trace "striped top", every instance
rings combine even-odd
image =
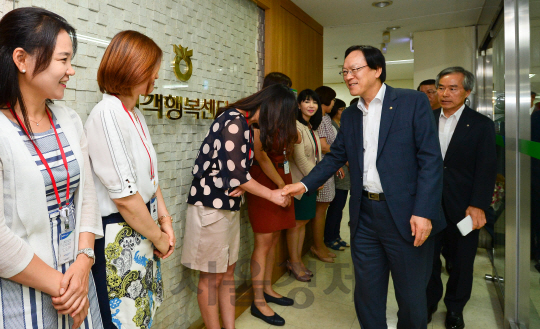
[[[33,288],[25,286],[7,279],[0,278],[0,299],[2,314],[0,324],[0,329],[18,328],[27,329],[54,329],[58,328],[67,329],[72,327],[73,319],[67,315],[61,315],[53,308],[51,296]],[[50,242],[53,250],[54,268],[64,274],[73,262],[58,264],[58,252],[62,223],[59,217],[59,208],[49,174],[40,159],[32,143],[18,124],[12,122],[29,151],[35,163],[42,173],[46,188],[47,205],[49,214],[51,230],[51,237]],[[66,205],[66,199],[67,176],[55,134],[52,128],[46,132],[34,134],[34,141],[39,148],[47,162],[55,178],[59,194],[62,201],[62,206]],[[70,175],[70,199],[69,206],[71,210],[69,217],[70,225],[75,226],[75,208],[73,204],[73,196],[79,185],[80,177],[80,168],[69,143],[56,119],[53,114],[53,121],[55,125],[65,153]],[[89,314],[80,327],[86,329],[102,329],[101,319],[93,277],[90,273],[88,298],[90,302]]]
[[[48,164],[54,176],[63,208],[66,204],[67,175],[54,131],[52,128],[47,131],[42,133],[34,133],[34,141],[42,153]],[[18,131],[33,159],[40,170],[43,176],[46,187],[47,204],[49,215],[51,219],[58,217],[59,213],[59,207],[52,184],[51,178],[46,168],[40,159],[33,144],[18,124],[12,122]],[[70,176],[70,199],[69,203],[73,204],[74,194],[79,185],[80,179],[80,168],[67,139],[64,134],[61,127],[57,122],[53,113],[53,121],[62,144],[68,165]]]

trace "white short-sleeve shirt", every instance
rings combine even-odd
[[[104,93],[103,98],[92,110],[85,124],[85,130],[88,141],[88,146],[100,209],[102,217],[119,212],[113,200],[133,195],[139,192],[145,203],[148,203],[158,188],[157,157],[143,114],[137,109],[129,115],[118,98]],[[151,179],[151,162],[153,167],[154,179]]]

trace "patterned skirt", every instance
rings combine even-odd
[[[332,202],[335,196],[335,185],[334,176],[332,176],[329,180],[324,183],[323,189],[319,191],[316,201],[319,202]]]
[[[130,227],[119,214],[113,214],[104,218],[105,237],[96,241],[96,263],[93,269],[98,289],[98,294],[103,321],[105,328],[114,328],[111,323],[120,329],[142,329],[151,328],[154,316],[163,299],[163,289],[160,260],[153,254],[154,248],[152,242]]]

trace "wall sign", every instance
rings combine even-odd
[[[174,61],[174,72],[176,77],[181,81],[185,82],[189,80],[192,74],[193,68],[192,63],[190,58],[193,54],[193,50],[188,50],[188,47],[185,48],[180,45],[179,46],[173,44],[173,48],[176,55]],[[180,64],[183,60],[187,67],[186,73],[181,73]]]
[[[143,101],[139,103],[142,106],[149,105],[145,108],[140,108],[145,111],[155,111],[159,119],[163,118],[164,106],[166,111],[166,117],[171,120],[179,120],[185,114],[193,115],[197,119],[214,119],[217,109],[224,107],[228,107],[228,101],[217,100],[213,99],[191,99],[187,97],[157,94],[150,94],[145,97]]]

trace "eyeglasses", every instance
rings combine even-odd
[[[354,76],[363,68],[368,66],[369,65],[365,65],[360,67],[359,67],[351,69],[352,70],[345,70],[345,69],[338,73],[344,78],[346,78],[349,73]]]

